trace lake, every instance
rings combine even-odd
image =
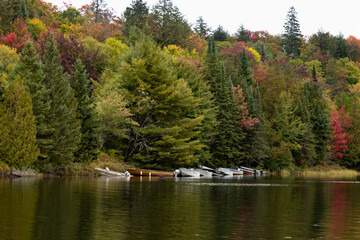
[[[0,240],[40,239],[52,240],[87,239],[143,239],[147,240],[176,239],[320,239],[360,239],[360,182],[355,179],[340,180],[336,179],[319,179],[264,177],[246,177],[199,179],[180,178],[174,179],[144,178],[134,177],[129,179],[113,178],[75,178],[55,179],[30,178],[0,179]]]

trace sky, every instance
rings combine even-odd
[[[297,12],[301,31],[304,36],[309,36],[321,29],[334,35],[343,34],[345,38],[351,35],[360,38],[360,0],[344,0],[340,1],[334,0],[215,0],[172,0],[173,4],[178,7],[180,11],[185,17],[189,24],[194,26],[199,16],[202,16],[205,22],[214,30],[220,25],[231,34],[234,34],[242,23],[246,29],[253,31],[265,30],[274,35],[283,33],[283,26],[286,20],[286,15],[290,7],[294,6]],[[113,8],[117,15],[121,15],[127,7],[131,5],[132,0],[105,0],[109,7]],[[57,5],[61,8],[64,1],[78,7],[91,2],[91,0],[44,0]],[[158,0],[145,0],[150,8],[158,2]]]

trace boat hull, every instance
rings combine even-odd
[[[157,170],[141,169],[130,168],[126,170],[132,175],[137,176],[150,176],[167,177],[174,177],[174,173],[173,172],[161,171]]]
[[[232,176],[233,174],[233,172],[231,170],[224,168],[218,168],[214,170],[217,172],[225,175]]]
[[[117,171],[112,171],[107,168],[107,169],[98,168],[94,168],[101,176],[114,177],[129,177],[130,175],[131,174],[116,172]]]
[[[200,176],[208,177],[212,177],[213,173],[212,172],[201,169],[196,169],[194,170],[200,173]]]
[[[200,172],[198,172],[192,169],[181,168],[179,169],[180,171],[180,176],[185,177],[200,177]]]

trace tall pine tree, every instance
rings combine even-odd
[[[71,86],[74,91],[77,102],[77,118],[81,120],[81,140],[78,151],[74,154],[78,161],[85,162],[89,162],[97,158],[100,152],[99,150],[100,146],[99,131],[99,123],[95,105],[94,102],[94,98],[91,93],[90,82],[87,71],[86,70],[80,59],[78,59],[75,64],[73,73],[71,81]]]
[[[50,126],[54,132],[51,137],[53,141],[51,149],[48,154],[52,161],[56,163],[65,163],[73,160],[74,152],[78,150],[78,145],[81,141],[80,122],[77,118],[77,103],[74,96],[74,92],[70,86],[69,77],[66,73],[63,73],[63,69],[61,65],[59,52],[57,48],[53,33],[50,33],[49,39],[45,47],[43,59],[44,65],[45,81],[49,90],[49,96],[51,100],[49,118]]]
[[[126,8],[124,15],[125,20],[124,25],[124,34],[129,35],[131,26],[132,27],[136,27],[140,29],[142,29],[145,27],[147,20],[149,16],[149,9],[145,2],[142,1],[144,0],[133,0],[131,6]]]
[[[36,127],[37,132],[36,137],[41,156],[46,156],[49,152],[53,145],[53,141],[51,137],[53,130],[50,126],[49,115],[50,111],[51,101],[49,98],[49,91],[45,82],[45,75],[42,64],[33,44],[31,41],[28,41],[22,51],[21,59],[16,66],[14,71],[11,77],[13,79],[19,76],[23,81],[26,89],[30,94],[32,101],[33,109],[33,113],[35,117]]]
[[[266,156],[266,152],[268,148],[266,139],[267,135],[266,136],[267,121],[264,114],[261,101],[261,94],[258,85],[256,85],[251,74],[249,62],[244,48],[239,66],[238,74],[239,84],[243,90],[248,107],[250,115],[260,120],[260,122],[256,123],[251,131],[247,129],[245,138],[242,143],[245,150],[245,158],[247,161],[247,165],[253,165],[262,164]]]
[[[174,57],[171,62],[171,67],[174,68],[178,78],[181,78],[188,82],[189,86],[198,102],[198,107],[189,112],[189,116],[193,117],[200,116],[204,116],[204,119],[199,127],[200,134],[197,137],[197,139],[206,146],[195,154],[199,155],[200,163],[207,166],[210,166],[212,157],[211,156],[210,147],[214,141],[215,129],[217,125],[216,117],[218,112],[218,110],[214,102],[213,95],[210,91],[209,85],[204,79],[204,74],[200,66],[199,62],[195,61],[190,58],[179,57],[179,58]]]
[[[121,76],[130,108],[133,118],[139,125],[130,127],[128,148],[126,153],[126,157],[131,159],[141,165],[146,167],[163,168],[171,168],[188,165],[193,165],[198,163],[198,158],[194,153],[199,150],[204,146],[197,140],[193,140],[199,133],[198,129],[204,117],[203,116],[193,117],[188,117],[188,113],[198,106],[198,103],[194,97],[187,83],[182,79],[177,78],[168,67],[163,60],[163,53],[156,44],[148,38],[143,38],[132,47],[124,58],[121,71]]]
[[[296,12],[294,7],[291,7],[288,12],[287,15],[286,20],[287,20],[284,25],[284,32],[282,35],[283,46],[286,53],[291,56],[295,57],[299,56],[300,52],[300,48],[302,41],[301,39],[302,35],[300,29],[300,25],[298,20],[297,19],[297,12]]]
[[[217,88],[214,90],[217,91],[215,103],[218,107],[219,111],[217,117],[218,124],[216,128],[216,133],[212,147],[214,161],[213,162],[214,167],[219,166],[236,166],[242,163],[243,157],[242,149],[240,145],[241,140],[243,140],[243,135],[240,128],[237,123],[238,119],[238,112],[235,103],[232,87],[232,82],[226,73],[224,63],[219,62],[217,66],[217,71],[214,81],[217,82]]]

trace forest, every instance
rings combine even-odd
[[[232,167],[241,165],[276,170],[297,167],[330,166],[335,165],[353,169],[360,168],[360,40],[353,36],[333,35],[322,30],[310,36],[302,36],[295,8],[291,7],[284,15],[284,32],[274,36],[265,31],[252,31],[240,24],[236,33],[230,34],[220,25],[212,31],[201,15],[195,23],[189,23],[171,0],[160,0],[152,7],[142,0],[134,0],[121,15],[117,16],[104,0],[93,0],[78,9],[67,3],[63,9],[42,0],[0,0],[0,164],[15,168],[41,168],[46,165],[62,165],[72,163],[90,163],[98,159],[101,154],[107,154],[135,166],[158,169],[170,169],[203,165],[211,167]]]

